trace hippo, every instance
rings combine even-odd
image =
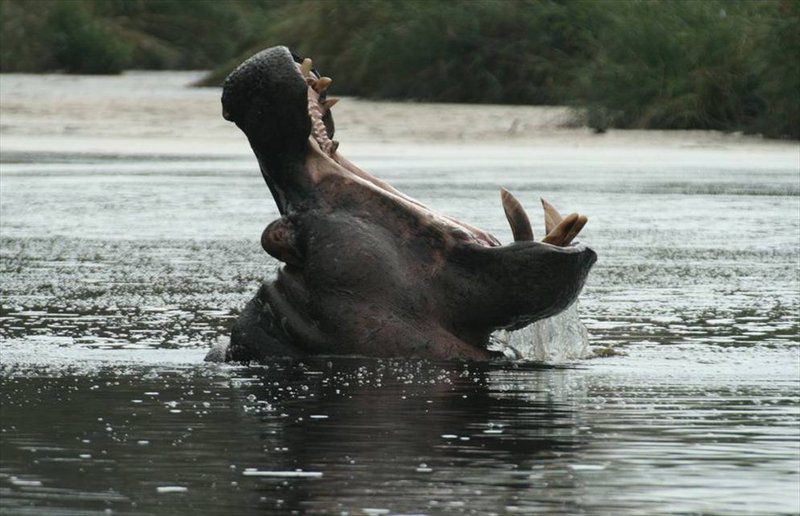
[[[501,190],[501,201],[515,241],[504,246],[493,235],[456,219],[438,214],[350,162],[339,151],[331,109],[338,100],[326,96],[332,80],[320,74],[311,61],[282,46],[265,49],[243,62],[225,79],[222,95],[222,114],[246,135],[281,217],[267,225],[260,238],[263,249],[282,264],[275,278],[264,283],[233,324],[229,344],[216,346],[205,359],[212,361],[262,362],[275,357],[299,357],[311,355],[346,355],[440,359],[488,360],[497,355],[487,349],[491,334],[499,329],[514,330],[561,312],[577,299],[597,254],[587,246],[572,242],[588,220],[575,212],[563,218],[551,204],[544,201],[546,236],[537,243],[526,211],[510,192]]]

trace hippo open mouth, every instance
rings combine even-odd
[[[282,217],[268,225],[260,238],[264,250],[284,264],[275,280],[265,283],[234,325],[229,346],[222,352],[211,353],[208,359],[246,361],[286,355],[329,354],[487,359],[493,355],[486,349],[490,334],[497,329],[516,329],[564,310],[576,299],[597,256],[588,246],[571,244],[588,219],[575,213],[563,218],[544,200],[546,237],[536,243],[530,223],[520,203],[505,189],[500,194],[516,242],[503,246],[493,235],[457,220],[436,213],[351,163],[338,152],[331,109],[336,101],[325,96],[332,79],[319,75],[309,59],[301,59],[282,46],[263,50],[240,65],[226,80],[222,96],[223,116],[245,132]]]

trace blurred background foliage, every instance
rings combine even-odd
[[[335,81],[335,93],[372,98],[451,102],[530,104],[569,104],[582,109],[590,126],[600,130],[611,127],[628,128],[711,129],[763,134],[772,137],[800,138],[800,0],[619,0],[109,0],[0,0],[0,70],[7,72],[117,73],[125,69],[213,69],[204,85],[220,84],[228,72],[246,57],[264,47],[281,43],[315,59]]]

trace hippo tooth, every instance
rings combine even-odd
[[[331,155],[335,154],[339,146],[339,142],[335,140],[331,140],[330,147],[330,153]]]
[[[568,234],[567,234],[563,245],[567,245],[571,243],[574,238],[578,235],[588,221],[587,217],[583,215],[579,215],[578,218],[571,228]]]
[[[566,238],[577,221],[579,217],[577,213],[572,213],[566,217],[542,240],[542,242],[558,246],[562,246],[566,245]]]
[[[545,233],[546,235],[550,234],[553,230],[563,219],[563,218],[553,205],[543,198],[540,198],[544,210],[545,218]]]
[[[309,58],[305,58],[302,63],[300,69],[303,76],[304,77],[309,77],[313,64],[312,60]]]
[[[506,217],[511,227],[513,236],[515,242],[534,240],[533,230],[526,212],[520,202],[505,188],[501,188],[501,200]]]
[[[321,77],[316,83],[314,86],[315,91],[321,94],[326,91],[331,84],[332,83],[332,79],[328,77]]]
[[[326,109],[330,110],[332,107],[338,103],[340,99],[338,98],[332,98],[324,101],[323,100],[323,105]]]

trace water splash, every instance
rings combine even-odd
[[[522,329],[510,332],[503,330],[493,333],[489,350],[502,352],[506,357],[517,360],[541,362],[549,364],[561,364],[578,360],[587,357],[589,348],[588,331],[578,316],[578,303],[576,302],[561,313],[549,318],[538,321]]]

